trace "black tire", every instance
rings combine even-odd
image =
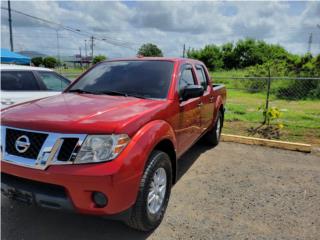
[[[205,139],[207,143],[214,147],[218,145],[220,141],[220,138],[223,125],[223,116],[221,112],[219,110],[216,122],[213,128],[205,134]],[[219,128],[219,133],[217,134],[218,123],[220,125]]]
[[[131,215],[126,222],[127,225],[137,230],[146,232],[153,230],[158,227],[162,220],[164,216],[168,203],[171,191],[172,181],[172,171],[171,162],[169,157],[167,153],[160,151],[156,150],[151,153],[148,162],[141,180],[138,194],[137,199],[135,204],[132,208]],[[148,203],[147,203],[149,191],[153,177],[156,171],[161,168],[165,169],[167,179],[166,184],[166,190],[162,204],[160,208],[156,213],[152,214],[148,209]]]

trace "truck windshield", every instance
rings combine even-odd
[[[104,94],[117,95],[132,96],[144,98],[152,98],[161,99],[166,98],[170,84],[173,68],[173,62],[156,60],[134,60],[130,61],[123,61],[107,62],[99,64],[79,79],[69,90],[69,92],[87,93],[94,94]]]

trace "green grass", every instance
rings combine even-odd
[[[281,114],[280,118],[274,123],[282,123],[284,126],[283,131],[283,139],[287,140],[308,142],[320,145],[320,100],[303,100],[295,101],[279,100],[274,95],[270,95],[270,107],[276,107],[280,110]],[[266,97],[264,93],[249,93],[244,91],[229,89],[227,93],[228,95],[226,109],[227,107],[226,118],[226,132],[236,134],[240,132],[246,135],[246,129],[252,126],[254,127],[259,125],[263,119],[262,110],[258,111],[259,106],[264,105]]]
[[[79,75],[86,70],[85,68],[81,69],[82,68],[66,68],[68,69],[61,68],[57,68],[54,70],[63,74],[79,74]]]
[[[216,77],[244,77],[246,72],[243,70],[225,70],[223,71],[218,71],[210,72],[210,73],[213,78]]]

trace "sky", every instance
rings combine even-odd
[[[139,47],[144,43],[150,42],[160,46],[165,56],[181,56],[184,43],[187,48],[201,48],[208,44],[220,45],[227,42],[236,42],[240,39],[249,37],[284,46],[289,51],[296,54],[303,54],[307,52],[310,33],[312,33],[311,53],[320,54],[320,27],[316,27],[320,22],[320,1],[299,2],[295,1],[283,2],[268,1],[264,2],[240,1],[198,2],[180,1],[140,1],[136,2],[116,1],[111,2],[101,1],[11,1],[11,8],[18,11],[57,23],[62,25],[49,24],[12,12],[12,18],[14,47],[15,51],[30,50],[39,52],[54,56],[58,54],[58,41],[60,56],[70,56],[81,52],[83,56],[87,45],[87,54],[90,55],[89,44],[91,35],[95,36],[94,47],[94,54],[104,54],[110,58],[135,56]],[[1,9],[1,48],[9,48],[8,11]],[[7,8],[7,1],[1,1],[1,8]],[[64,26],[76,30],[77,33],[65,30]]]

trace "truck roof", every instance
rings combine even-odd
[[[33,71],[52,71],[53,73],[53,70],[51,69],[40,67],[27,66],[23,65],[7,64],[0,64],[0,69],[3,70],[16,70]]]
[[[104,62],[120,61],[132,61],[136,60],[137,61],[141,60],[148,61],[146,60],[155,61],[164,61],[181,62],[187,62],[203,64],[201,61],[194,59],[189,58],[173,57],[143,57],[143,56],[141,57],[123,58],[121,58],[109,59]]]

